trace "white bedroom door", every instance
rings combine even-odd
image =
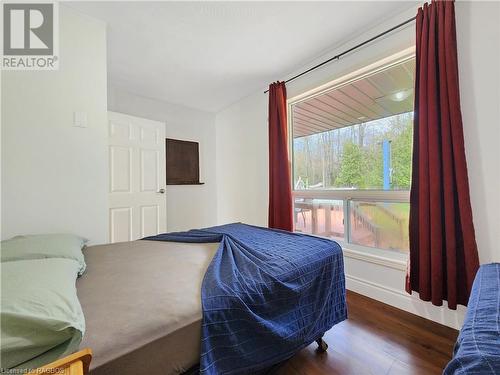
[[[165,124],[163,123],[114,112],[108,112],[109,140],[109,239],[111,243],[134,240],[166,231],[165,146]]]

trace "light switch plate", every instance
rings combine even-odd
[[[78,127],[87,127],[87,112],[77,111],[74,112],[73,121],[73,126]]]

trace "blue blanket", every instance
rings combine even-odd
[[[146,238],[150,240],[182,242],[220,242],[219,248],[207,270],[202,285],[202,307],[203,313],[200,374],[254,374],[290,357],[297,351],[320,337],[335,324],[347,319],[342,248],[334,241],[306,235],[239,224],[230,224],[217,227],[178,233],[168,233]]]
[[[446,367],[443,374],[448,375],[495,375],[500,374],[500,263],[495,263],[481,266],[475,278],[468,304],[466,316],[455,347],[453,358]]]

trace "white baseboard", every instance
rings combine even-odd
[[[347,289],[366,296],[403,310],[436,322],[456,329],[460,329],[465,315],[465,307],[459,306],[457,310],[450,310],[445,305],[441,306],[435,306],[428,302],[420,300],[416,294],[410,295],[403,291],[389,287],[358,277],[346,275],[346,287]]]

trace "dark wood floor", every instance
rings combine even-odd
[[[452,349],[458,333],[457,331],[352,292],[348,292],[347,298],[349,311],[349,319],[332,328],[324,337],[329,346],[327,353],[316,353],[317,344],[313,344],[301,351],[277,370],[276,375],[317,375],[321,374],[360,375],[368,374],[379,375],[422,375],[441,374],[444,367],[451,357]]]

